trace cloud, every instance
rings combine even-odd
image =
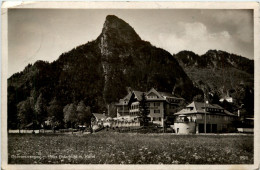
[[[208,18],[210,18],[216,22],[219,25],[220,29],[223,25],[224,26],[231,31],[231,29],[233,33],[233,37],[237,39],[239,41],[247,43],[252,43],[253,39],[253,28],[252,30],[253,22],[253,10],[222,10],[222,12],[216,11],[208,14]]]
[[[194,52],[199,54],[203,54],[210,49],[216,49],[229,51],[233,48],[233,44],[232,37],[228,31],[224,30],[217,32],[212,33],[208,31],[207,27],[202,23],[200,22],[195,22],[189,23],[180,22],[176,25],[183,31],[177,34],[174,32],[160,33],[158,37],[158,43],[170,52],[172,53],[176,53],[182,50],[189,50],[194,51]]]

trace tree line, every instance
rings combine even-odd
[[[82,125],[89,126],[91,122],[92,115],[90,110],[91,108],[85,105],[83,101],[76,103],[69,103],[63,107],[55,97],[51,102],[47,103],[42,96],[42,94],[40,94],[35,101],[33,97],[29,97],[25,100],[18,103],[17,108],[17,116],[18,128],[34,128],[32,129],[40,128],[44,128],[48,127],[53,129],[58,128],[77,128],[78,125]],[[47,124],[44,122],[46,121],[50,122]],[[30,127],[26,126],[30,125]]]

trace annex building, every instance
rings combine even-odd
[[[205,133],[205,128],[207,133],[231,132],[235,129],[233,124],[232,124],[236,119],[237,121],[238,116],[231,113],[220,106],[216,104],[211,104],[199,102],[192,102],[183,109],[173,115],[177,116],[174,123],[174,127],[175,133],[180,133],[184,134],[193,133]]]

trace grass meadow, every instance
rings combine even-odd
[[[110,132],[103,131],[92,134],[8,134],[8,163],[11,164],[253,164],[253,135],[185,135],[163,134],[146,134]]]

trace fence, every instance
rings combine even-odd
[[[140,122],[138,121],[131,122],[119,121],[103,121],[105,122],[100,121],[99,122],[95,122],[94,125],[98,125],[106,127],[107,126],[112,128],[113,127],[140,127]]]
[[[112,122],[111,125],[111,127],[139,127],[140,126],[140,122]]]
[[[76,132],[80,130],[76,129],[63,129],[55,130],[55,132],[52,130],[38,129],[39,130],[34,130],[35,135],[36,134],[43,133],[61,133],[72,132]],[[19,133],[19,130],[20,129],[15,129],[17,130],[8,130],[8,133],[18,133],[32,134],[33,132],[33,130],[21,129]]]
[[[17,130],[8,130],[8,133],[29,133],[33,133],[33,130],[31,130],[21,129],[20,132],[19,131],[19,129],[15,129]],[[34,130],[34,133],[41,133],[40,130]]]

